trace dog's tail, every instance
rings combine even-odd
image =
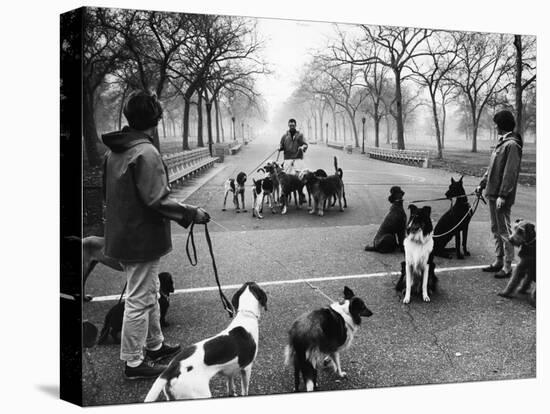
[[[110,324],[109,321],[109,313],[108,312],[105,318],[104,323],[104,324],[96,344],[100,345],[104,344],[107,340],[109,333]]]
[[[161,376],[160,377],[156,379],[144,400],[144,402],[155,402],[164,388],[167,383],[167,379],[166,379]]]
[[[334,165],[335,171],[338,175],[338,169],[337,158],[338,157],[334,156]]]

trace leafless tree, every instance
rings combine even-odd
[[[524,128],[523,115],[524,115],[523,106],[523,92],[533,84],[536,80],[535,38],[530,36],[514,35],[514,45],[516,53],[515,64],[515,96],[516,118],[516,131],[523,135]]]

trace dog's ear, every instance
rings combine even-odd
[[[346,285],[344,288],[344,299],[346,299],[348,300],[354,297],[355,296],[354,292],[348,287]]]
[[[528,242],[529,242],[536,238],[536,235],[535,224],[530,222],[526,222],[525,227],[525,229],[527,236],[526,238]]]
[[[451,177],[451,184],[455,184],[455,181],[453,177]]]
[[[459,180],[462,184],[462,182],[464,177],[464,175],[462,175]]]
[[[425,206],[422,209],[426,214],[428,217],[431,215],[431,207],[429,206]]]
[[[254,282],[253,282],[249,284],[249,288],[252,293],[256,298],[262,307],[267,310],[267,296],[265,292]]]
[[[418,207],[417,206],[413,204],[409,204],[408,209],[413,213],[417,211],[418,209]]]
[[[239,299],[244,290],[246,289],[247,285],[248,284],[243,284],[237,291],[233,296],[231,301],[232,305],[235,310],[238,310],[239,306]]]

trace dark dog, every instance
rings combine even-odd
[[[316,211],[319,216],[324,216],[324,211],[325,201],[329,200],[333,197],[337,198],[339,205],[339,209],[342,213],[347,206],[347,201],[345,195],[344,185],[342,180],[343,176],[343,172],[341,168],[338,168],[336,156],[334,158],[335,174],[327,177],[319,177],[314,174],[310,174],[304,177],[305,185],[309,185],[313,196],[313,205],[309,213],[314,215]],[[342,197],[344,201],[344,205],[342,208]]]
[[[312,189],[312,177],[326,178],[328,175],[325,170],[319,169],[312,171],[308,169],[303,169],[305,170],[300,171],[299,176],[300,180],[304,183],[308,194],[308,206],[311,207],[311,202],[313,190]],[[334,198],[334,202],[337,200]]]
[[[405,236],[407,220],[406,214],[403,208],[403,199],[404,193],[401,188],[397,186],[393,186],[390,190],[390,195],[387,200],[391,203],[390,210],[384,218],[380,227],[376,234],[372,245],[367,245],[364,251],[374,251],[382,253],[391,253],[398,247],[403,251],[404,249],[403,244]]]
[[[227,179],[224,185],[224,193],[225,193],[223,206],[222,211],[225,211],[226,202],[228,194],[231,192],[233,193],[233,200],[237,214],[240,212],[239,207],[239,194],[241,198],[243,212],[246,212],[244,199],[245,183],[247,179],[247,175],[243,172],[239,172],[236,179],[231,178]]]
[[[318,388],[317,379],[317,368],[328,358],[333,362],[336,373],[341,377],[345,377],[346,373],[341,370],[339,353],[351,345],[354,335],[361,324],[361,317],[369,317],[373,314],[366,306],[363,300],[356,296],[350,288],[344,286],[344,300],[302,315],[293,324],[289,331],[289,343],[285,349],[285,360],[287,365],[292,363],[294,368],[295,392],[299,391],[300,379],[301,374],[308,392]]]
[[[451,257],[445,248],[454,236],[457,259],[464,259],[464,256],[470,256],[467,246],[468,229],[472,214],[471,207],[466,196],[462,181],[463,177],[456,181],[451,177],[451,183],[448,190],[445,194],[446,197],[452,200],[453,197],[457,197],[449,209],[439,220],[434,229],[434,234],[439,236],[434,238],[434,255],[441,257],[447,258]],[[462,235],[462,248],[464,255],[461,251],[461,233]]]
[[[517,293],[527,293],[532,284],[536,283],[536,234],[535,225],[528,221],[518,218],[512,226],[512,233],[508,240],[515,246],[521,247],[518,254],[520,260],[513,273],[506,287],[499,295],[506,298],[512,298],[517,289]],[[529,300],[532,306],[536,306],[536,286],[533,286],[529,296]]]
[[[298,175],[285,173],[277,163],[273,163],[267,167],[267,171],[274,171],[280,184],[281,192],[280,200],[282,205],[281,214],[283,215],[287,213],[287,206],[288,206],[291,194],[294,194],[296,208],[300,209],[298,194],[301,194],[304,186],[303,182],[299,179]]]
[[[430,215],[431,213],[431,207],[427,206],[422,207],[421,209],[412,204],[409,205],[410,215],[407,225],[406,231],[407,235],[404,241],[405,259],[405,295],[402,303],[408,304],[410,301],[410,297],[414,287],[420,288],[420,280],[423,300],[429,302],[428,286],[431,282],[435,288],[435,283],[429,281],[430,277],[430,268],[433,263],[433,238],[432,236],[433,228]],[[400,289],[402,285],[398,282]]]
[[[272,214],[276,214],[274,209],[275,205],[274,196],[274,185],[269,174],[266,173],[264,169],[259,169],[258,172],[262,171],[266,174],[264,178],[257,180],[253,180],[253,188],[252,188],[254,199],[254,204],[252,212],[253,217],[258,217],[256,218],[262,219],[263,206],[264,200],[267,196],[269,208],[271,208]]]
[[[111,308],[105,317],[104,324],[98,339],[98,344],[105,344],[110,336],[115,343],[120,343],[123,320],[125,301],[122,300]],[[160,310],[160,320],[161,326],[165,327],[169,325],[166,321],[166,317],[169,306],[169,295],[174,292],[174,287],[172,275],[167,272],[163,272],[158,275],[160,284],[159,292],[160,292],[159,304]]]

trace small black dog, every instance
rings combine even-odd
[[[448,258],[452,257],[445,248],[454,236],[455,243],[457,259],[464,259],[464,256],[470,256],[470,252],[467,249],[467,245],[468,229],[472,214],[471,208],[465,193],[462,181],[463,177],[456,181],[451,177],[451,183],[448,190],[444,195],[448,198],[457,197],[451,207],[439,220],[434,229],[434,235],[444,235],[440,237],[434,237],[434,255],[441,257]],[[464,254],[461,251],[461,232],[462,234],[462,247]]]
[[[123,320],[125,301],[121,301],[110,309],[105,317],[104,324],[98,339],[98,344],[104,344],[108,341],[109,334],[115,343],[120,343]],[[161,314],[160,319],[161,326],[165,327],[169,325],[165,319],[169,306],[169,295],[174,292],[174,287],[172,275],[167,272],[163,272],[158,275],[160,283],[159,293],[160,291],[159,305]]]
[[[512,233],[508,240],[515,246],[521,247],[518,254],[520,260],[513,273],[505,289],[497,295],[507,298],[512,298],[517,289],[517,293],[527,293],[531,285],[536,282],[536,232],[534,224],[526,220],[518,219],[512,226]],[[532,306],[536,306],[536,288],[534,285],[529,296],[529,301]]]
[[[383,220],[377,233],[376,234],[372,245],[367,245],[364,251],[375,251],[381,253],[392,253],[398,246],[402,252],[404,250],[403,243],[405,236],[407,220],[406,214],[403,208],[403,196],[405,194],[399,186],[393,186],[390,190],[390,195],[387,200],[391,203],[391,208]]]

